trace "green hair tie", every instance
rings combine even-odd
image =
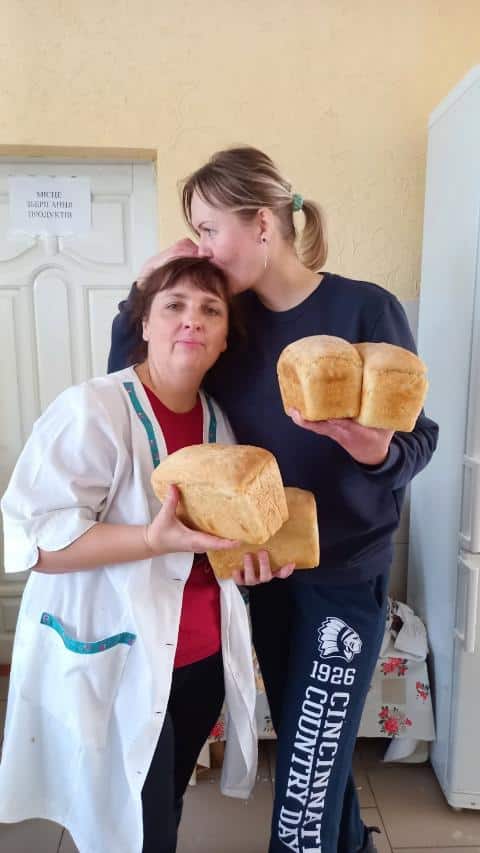
[[[292,200],[293,208],[293,212],[297,212],[301,210],[302,210],[304,202],[303,198],[300,194],[296,193],[293,196]]]

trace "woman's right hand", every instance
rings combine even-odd
[[[225,539],[199,531],[192,530],[182,523],[176,515],[176,510],[180,497],[177,486],[170,486],[161,509],[151,523],[145,526],[145,542],[154,555],[183,552],[203,553],[209,550],[221,550],[237,547],[241,543],[229,539]]]
[[[261,550],[253,554],[249,553],[245,554],[244,559],[243,568],[233,572],[232,578],[238,586],[254,586],[269,582],[274,579],[287,579],[292,574],[296,567],[294,562],[289,563],[275,571],[271,568],[268,551]]]
[[[137,288],[142,289],[146,279],[152,273],[168,262],[178,257],[196,257],[198,253],[198,246],[189,238],[183,238],[168,248],[150,258],[143,264],[136,282]]]

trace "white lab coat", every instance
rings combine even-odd
[[[193,554],[179,553],[92,570],[53,575],[31,572],[22,599],[15,638],[0,777],[0,823],[43,817],[67,827],[81,853],[142,853],[141,792],[163,724],[169,696],[184,585],[191,569]],[[161,459],[167,454],[165,442],[143,388],[132,367],[94,380],[64,391],[38,420],[19,460],[2,503],[5,533],[5,571],[21,572],[37,564],[38,549],[57,550],[67,546],[98,521],[137,524],[148,523],[161,507],[150,487],[155,444]],[[255,685],[246,608],[233,581],[220,581],[222,648],[229,724],[221,787],[224,794],[246,798],[253,787],[256,771]],[[94,643],[124,632],[136,639],[84,654],[78,643]],[[217,442],[232,443],[233,435],[219,408],[210,401],[217,421]],[[41,622],[43,612],[57,619],[66,634],[65,643],[56,629]],[[202,395],[205,442],[209,436],[210,413],[206,397]],[[128,382],[144,415],[139,416],[123,383]],[[68,637],[78,644],[72,651]]]

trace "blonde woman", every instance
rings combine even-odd
[[[313,490],[317,501],[322,553],[321,567],[264,585],[272,576],[266,553],[262,553],[256,565],[250,556],[236,578],[249,586],[254,642],[265,682],[278,741],[274,808],[269,853],[285,853],[287,849],[304,853],[370,853],[375,850],[370,828],[363,826],[351,770],[353,750],[364,703],[384,632],[388,579],[393,550],[392,537],[398,525],[406,485],[430,460],[436,445],[438,427],[422,413],[410,435],[364,427],[349,419],[315,423],[303,421],[298,412],[284,413],[276,375],[276,362],[284,346],[307,335],[330,334],[355,342],[383,341],[414,350],[414,344],[403,309],[393,295],[373,284],[347,279],[323,270],[328,249],[320,206],[297,193],[266,154],[249,146],[220,151],[185,181],[182,196],[184,214],[197,242],[186,239],[147,262],[133,291],[114,322],[110,365],[122,366],[134,338],[129,321],[131,301],[145,274],[178,253],[209,258],[227,277],[230,290],[242,312],[247,336],[234,339],[206,378],[206,386],[226,410],[238,441],[263,446],[276,455],[285,484]],[[297,227],[301,216],[304,222],[296,249]]]

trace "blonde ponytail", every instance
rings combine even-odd
[[[309,269],[313,271],[318,271],[323,267],[326,261],[328,250],[328,244],[325,219],[322,210],[319,205],[312,201],[303,199],[302,209],[305,219],[305,224],[300,236],[299,249],[299,257],[303,264]]]
[[[301,208],[305,217],[305,224],[299,240],[299,257],[306,267],[316,272],[324,265],[327,255],[327,240],[324,218],[320,207],[312,201],[305,201],[298,194],[293,192],[291,184],[281,175],[273,161],[263,152],[248,145],[216,152],[205,165],[194,172],[182,183],[182,205],[186,221],[191,225],[191,204],[193,195],[196,191],[208,204],[234,212],[244,219],[252,219],[260,208],[267,207],[275,213],[280,224],[282,237],[293,245],[298,237],[294,221],[294,213]]]

